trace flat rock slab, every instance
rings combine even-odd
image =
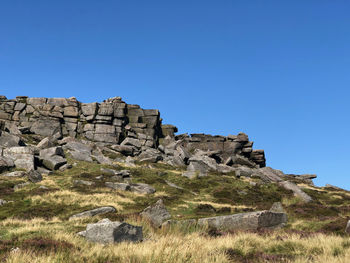
[[[109,213],[112,212],[116,212],[116,209],[114,207],[108,206],[106,207],[102,207],[91,210],[85,211],[74,215],[69,218],[69,220],[73,219],[78,218],[92,217],[96,215]]]
[[[103,243],[103,244],[110,243],[117,243],[126,241],[127,242],[139,242],[143,240],[143,236],[142,227],[138,226],[131,225],[127,223],[123,222],[113,222],[108,219],[104,219],[94,224],[88,224],[86,230],[77,234],[84,236],[88,240],[92,242]]]
[[[271,229],[280,227],[284,226],[287,222],[287,215],[284,213],[279,213],[268,211],[261,211],[257,212],[242,213],[231,215],[206,218],[199,219],[198,222],[199,225],[207,226],[211,228],[223,230],[250,230],[267,229]]]

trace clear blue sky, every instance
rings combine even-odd
[[[255,143],[255,148],[265,149],[268,165],[288,173],[317,173],[319,178],[315,181],[319,186],[328,183],[350,189],[349,155],[350,147],[349,97],[350,91],[350,2],[329,0],[254,1],[236,0],[119,1],[63,0],[58,1],[36,0],[5,0],[0,2],[0,93],[12,99],[17,95],[56,97],[75,97],[84,102],[100,101],[113,96],[120,96],[128,103],[139,104],[144,108],[159,108],[165,123],[172,123],[179,127],[180,132],[220,134],[235,134],[241,131],[246,132]]]

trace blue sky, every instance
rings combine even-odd
[[[271,1],[196,0],[160,1],[77,0],[43,1],[10,0],[0,2],[0,93],[10,98],[20,95],[47,97],[75,97],[84,102],[101,101],[109,97],[120,96],[128,103],[139,104],[143,107],[160,109],[164,122],[178,125],[180,133],[236,134],[241,131],[247,133],[254,142],[255,148],[265,149],[268,165],[288,173],[315,173],[319,176],[315,181],[318,186],[330,183],[350,190],[349,156],[350,142],[349,102],[350,92],[350,1],[299,0]]]

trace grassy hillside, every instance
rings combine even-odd
[[[13,186],[26,181],[22,178],[11,178],[0,176],[0,198],[11,202],[0,207],[0,262],[349,262],[350,254],[350,238],[343,233],[347,222],[350,218],[350,192],[328,188],[318,188],[307,184],[299,186],[315,200],[305,205],[290,192],[274,184],[262,183],[258,178],[238,179],[233,174],[224,176],[216,174],[190,180],[180,175],[182,171],[163,164],[139,164],[132,168],[118,164],[117,168],[94,163],[76,162],[72,169],[45,177],[40,183],[28,185],[15,191]],[[180,226],[165,230],[155,229],[139,218],[138,213],[161,198],[174,219],[181,220],[269,209],[274,202],[281,201],[288,215],[288,225],[283,229],[272,231],[242,232],[222,232],[204,228]],[[75,234],[85,229],[86,224],[96,222],[104,217],[143,226],[145,242],[134,244],[125,243],[105,246],[88,242]],[[152,185],[156,190],[155,194],[145,195],[113,190],[105,187],[105,182],[112,180],[110,175],[101,172],[102,167],[122,170],[127,169],[131,171],[133,182],[140,182]],[[118,212],[83,219],[67,220],[71,215],[101,206],[114,206]],[[74,180],[94,181],[94,186],[78,185],[74,184]],[[103,179],[95,178],[103,174]]]

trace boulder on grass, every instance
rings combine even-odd
[[[61,156],[57,155],[53,155],[55,156],[46,157],[42,158],[42,162],[44,166],[48,169],[52,171],[54,170],[58,170],[59,168],[67,163],[67,160]]]
[[[69,220],[73,219],[78,218],[92,217],[96,215],[109,213],[112,212],[116,212],[116,210],[115,208],[111,206],[106,206],[108,207],[102,207],[87,211],[82,212],[74,215],[69,218]]]
[[[123,222],[113,222],[108,219],[104,219],[94,224],[88,224],[86,230],[79,233],[78,234],[84,237],[88,240],[92,242],[100,243],[104,244],[113,243],[117,243],[126,241],[127,242],[139,242],[143,240],[143,236],[142,227],[138,226],[131,225],[127,223]]]
[[[160,199],[154,204],[146,208],[140,213],[141,217],[149,221],[153,226],[157,228],[161,226],[163,222],[164,222],[172,217],[166,208],[162,200],[163,199]]]
[[[282,227],[287,223],[287,215],[284,213],[279,213],[268,211],[260,211],[258,212],[254,212],[235,214],[234,215],[220,216],[208,218],[202,218],[198,220],[198,224],[201,225],[220,230],[249,230],[270,229]]]

